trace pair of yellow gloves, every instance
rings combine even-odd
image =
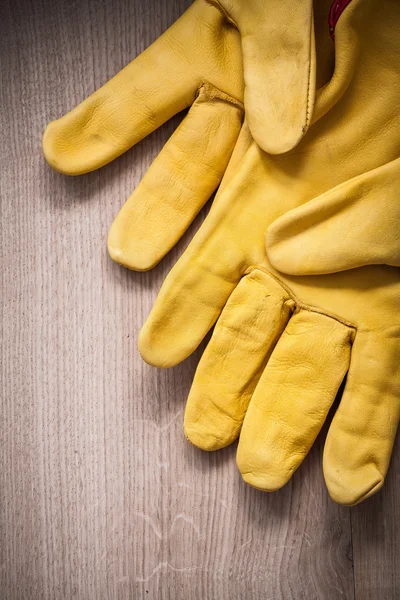
[[[344,390],[326,439],[323,466],[328,491],[335,501],[353,506],[381,488],[387,471],[400,413],[400,110],[400,2],[392,0],[320,0],[210,0],[196,0],[188,11],[157,41],[103,87],[62,118],[49,124],[42,139],[45,157],[54,169],[72,175],[85,173],[112,161],[179,111],[190,110],[114,221],[108,239],[109,254],[116,262],[136,270],[150,269],[171,249],[218,186],[218,192],[207,219],[165,281],[156,302],[140,334],[139,349],[145,361],[160,368],[175,365],[191,354],[214,325],[214,331],[197,369],[185,412],[185,433],[192,443],[205,450],[221,449],[240,436],[236,461],[246,483],[270,492],[283,486],[303,461],[318,434],[345,378]]]

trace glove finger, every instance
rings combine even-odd
[[[398,225],[400,214],[398,198],[400,194],[400,158],[345,182],[302,206],[290,211],[278,219],[269,227],[266,237],[268,255],[273,266],[281,272],[296,275],[333,273],[370,264],[384,264],[400,266],[400,237]]]
[[[283,486],[290,478],[308,453],[323,424],[349,366],[351,338],[354,332],[351,328],[332,318],[319,313],[302,310],[293,316],[277,344],[254,392],[243,425],[238,448],[237,463],[244,480],[252,486],[267,491],[273,491]]]
[[[277,341],[289,319],[294,302],[282,286],[273,277],[255,268],[251,273],[242,279],[230,297],[219,318],[209,343],[199,363],[186,406],[184,426],[186,435],[193,444],[204,450],[215,450],[230,444],[238,437],[249,402],[259,378]]]
[[[315,99],[315,75],[316,63],[314,37],[313,4],[311,0],[296,3],[289,0],[271,0],[267,3],[256,0],[246,0],[246,2],[233,2],[222,0],[221,3],[226,9],[242,34],[242,46],[245,83],[245,99],[246,111],[250,129],[254,138],[263,150],[271,154],[278,154],[289,151],[297,145],[309,127]]]
[[[213,193],[222,178],[240,131],[242,119],[242,110],[240,105],[209,85],[203,85],[197,99],[186,116],[153,163],[137,188],[124,205],[114,221],[109,233],[108,248],[111,257],[120,264],[129,268],[141,271],[153,268],[175,244],[186,230],[194,218]]]
[[[385,335],[377,335],[363,332],[357,333],[352,350],[351,364],[343,396],[331,424],[326,441],[323,460],[325,480],[331,497],[341,504],[354,505],[378,491],[383,484],[389,464],[392,449],[400,416],[400,360],[399,327],[395,327]]]
[[[233,94],[233,88],[239,91],[241,86],[236,82],[237,74],[241,74],[240,46],[237,42],[238,33],[226,25],[225,19],[219,11],[202,1],[197,1],[187,10],[182,17],[145,51],[102,87],[70,112],[47,126],[43,138],[43,148],[46,159],[53,168],[65,174],[76,175],[94,170],[112,161],[173,116],[193,103],[198,90],[207,78],[215,85],[228,78],[222,74],[232,71],[230,78],[232,89],[223,91]],[[226,53],[225,64],[221,54],[221,45],[226,45],[231,52]]]

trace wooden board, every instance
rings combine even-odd
[[[3,1],[0,6],[1,231],[2,289],[0,462],[0,600],[129,599],[186,600],[393,600],[400,597],[399,551],[400,547],[400,457],[397,449],[384,492],[353,510],[335,505],[327,495],[321,471],[324,432],[292,482],[277,494],[264,494],[244,485],[235,466],[235,447],[207,455],[187,443],[182,432],[183,407],[200,352],[176,368],[164,372],[143,364],[136,349],[138,331],[149,311],[165,275],[181,253],[202,217],[175,250],[152,273],[138,274],[121,269],[108,258],[105,242],[111,221],[180,119],[173,120],[110,166],[86,176],[69,179],[50,170],[41,153],[41,134],[46,123],[67,111],[114,74],[165,30],[188,6],[189,0],[80,0]]]

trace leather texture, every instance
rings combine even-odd
[[[257,2],[198,2],[150,48],[110,82],[66,116],[47,126],[43,144],[47,160],[57,169],[70,174],[83,173],[110,161],[181,109],[192,108],[114,222],[109,237],[109,252],[117,262],[139,270],[151,268],[171,248],[226,173],[207,219],[166,280],[140,335],[139,349],[147,363],[166,368],[186,359],[215,324],[213,334],[197,369],[185,414],[185,435],[205,451],[225,447],[240,435],[237,462],[245,481],[258,488],[272,492],[285,484],[304,459],[322,426],[346,375],[348,380],[328,433],[324,454],[324,474],[331,497],[342,504],[356,504],[381,488],[387,471],[400,413],[400,321],[399,237],[395,220],[400,124],[398,109],[400,54],[400,6],[392,0],[352,0],[337,21],[334,45],[326,26],[331,2],[278,2]],[[248,125],[241,127],[243,91]]]

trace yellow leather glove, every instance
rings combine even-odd
[[[109,246],[112,257],[131,268],[146,269],[154,265],[177,240],[221,178],[240,128],[241,72],[241,40],[246,85],[245,104],[252,135],[263,149],[278,156],[265,155],[242,130],[223,187],[203,228],[167,280],[141,335],[140,347],[146,361],[166,367],[182,360],[195,348],[226,305],[197,372],[184,423],[190,440],[207,450],[222,447],[237,438],[249,401],[280,334],[279,345],[300,313],[317,319],[330,314],[334,301],[328,300],[332,277],[321,283],[285,278],[271,267],[262,239],[270,224],[283,213],[333,189],[345,207],[351,192],[340,194],[339,183],[350,189],[356,180],[342,183],[361,174],[374,180],[374,169],[394,159],[396,142],[389,130],[398,126],[393,111],[397,95],[397,47],[388,60],[387,50],[395,45],[399,11],[388,0],[378,6],[374,0],[354,0],[339,19],[336,31],[336,69],[326,86],[333,61],[333,46],[326,32],[327,2],[318,3],[314,9],[308,0],[297,3],[269,0],[267,16],[262,1],[222,2],[219,11],[199,1],[155,44],[101,90],[47,129],[43,144],[47,159],[56,169],[73,174],[89,171],[113,159],[179,110],[191,104],[199,94],[188,115],[117,218],[110,233]],[[281,383],[282,373],[277,370],[277,385],[285,399],[278,404],[275,455],[254,433],[255,445],[246,442],[245,427],[240,448],[245,448],[243,472],[253,463],[255,476],[246,480],[267,490],[283,485],[310,447],[344,372],[333,360],[325,382],[316,364],[307,381],[288,380],[287,390]],[[355,319],[324,317],[329,327],[343,326],[326,349],[327,361],[339,349],[348,357],[355,332],[362,331],[361,311]],[[313,414],[320,389],[325,393],[312,429],[309,422],[291,440],[278,420],[283,407],[304,419]],[[356,469],[344,469],[342,485],[328,484],[332,495],[340,502],[353,503],[368,495],[348,484]],[[377,463],[383,479],[394,429],[387,432],[386,446]],[[296,358],[307,374],[307,339],[303,340]],[[305,297],[293,298],[296,284]],[[318,330],[308,353],[319,343]],[[296,390],[307,393],[308,407]],[[339,291],[331,296],[346,304]],[[243,39],[229,24],[236,24]],[[398,416],[387,413],[394,424]],[[211,146],[220,140],[217,153]],[[361,156],[352,157],[356,147]],[[288,327],[283,327],[293,311]],[[257,459],[261,464],[257,479]],[[288,365],[294,359],[288,352]],[[375,90],[384,92],[377,99]],[[317,309],[306,310],[307,303]],[[312,124],[311,132],[301,139]]]
[[[292,148],[308,127],[315,97],[315,44],[311,33],[315,27],[319,47],[327,46],[333,62],[333,44],[328,32],[327,11],[320,8],[330,4],[330,0],[324,0],[314,15],[311,2],[293,3],[289,0],[196,0],[186,13],[148,49],[100,89],[65,116],[49,124],[43,136],[43,149],[47,160],[54,169],[69,175],[78,175],[97,169],[120,155],[178,112],[190,108],[186,116],[118,215],[109,233],[108,246],[111,257],[119,263],[136,270],[146,270],[154,266],[177,241],[220,183],[240,132],[243,116],[243,68],[246,81],[245,100],[253,135],[265,150],[276,153]],[[231,173],[243,151],[239,143],[230,169]],[[327,60],[320,68],[317,79],[326,81]],[[291,34],[281,35],[288,28]]]
[[[140,350],[147,363],[163,367],[171,366],[188,357],[215,323],[214,332],[198,366],[185,414],[185,434],[194,444],[208,451],[224,447],[240,436],[237,461],[245,481],[258,488],[272,492],[285,484],[304,459],[324,422],[346,374],[346,385],[328,434],[324,455],[324,474],[331,497],[342,504],[356,504],[381,488],[387,471],[400,413],[400,245],[398,219],[400,116],[397,105],[400,92],[400,5],[392,0],[353,0],[340,16],[335,33],[335,71],[330,81],[317,93],[311,128],[292,151],[274,155],[263,152],[242,130],[242,147],[249,147],[234,174],[217,197],[206,220],[189,247],[168,276],[140,336]]]

